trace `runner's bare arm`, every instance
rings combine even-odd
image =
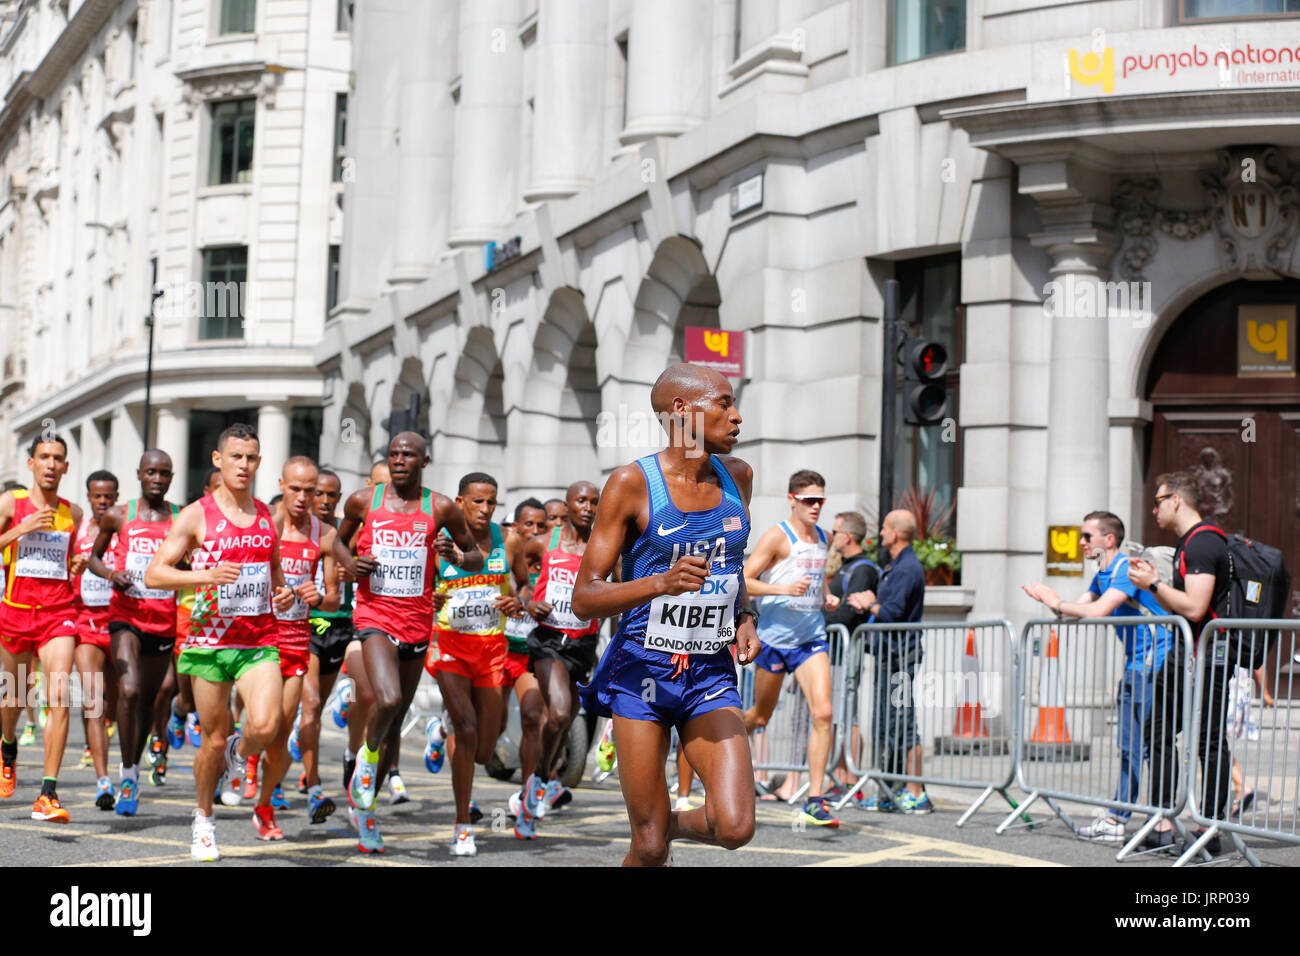
[[[32,531],[52,529],[54,522],[54,511],[48,508],[38,509],[17,525],[13,525],[15,498],[11,492],[4,492],[0,497],[0,526],[6,529],[0,536],[0,550],[5,549],[23,535]]]
[[[337,564],[333,552],[333,545],[338,533],[332,528],[325,527],[322,530],[321,544],[322,578],[325,585],[325,593],[321,602],[316,609],[328,612],[337,611],[341,605],[341,597],[338,579]]]
[[[279,536],[274,536],[272,542],[272,549],[270,567],[273,592],[271,599],[271,603],[274,610],[279,613],[287,612],[293,604],[295,599],[294,591],[287,586],[280,560]]]
[[[584,620],[604,618],[623,613],[664,594],[675,595],[700,589],[707,574],[707,558],[700,556],[682,557],[668,572],[624,582],[607,581],[626,541],[637,536],[639,515],[647,507],[647,491],[640,469],[633,464],[615,469],[605,485],[593,528],[581,562],[573,593],[573,613]]]
[[[434,512],[438,528],[447,530],[447,539],[440,535],[435,544],[441,557],[465,571],[476,572],[483,569],[485,561],[475,539],[468,529],[463,513],[453,500],[439,493],[434,493]]]
[[[182,571],[174,567],[193,550],[202,546],[205,530],[203,507],[200,502],[195,502],[182,509],[170,528],[166,538],[155,554],[145,572],[145,587],[177,591],[204,585],[234,583],[240,576],[240,566],[233,562],[223,562],[216,567],[200,571]]]
[[[761,650],[761,643],[757,635],[751,597],[744,574],[741,575],[740,592],[736,607],[737,622],[736,627],[737,661],[742,664],[746,664],[754,660]],[[753,473],[751,466],[739,458],[729,456],[722,459],[737,486],[744,504],[747,520],[749,517],[749,505],[751,500]],[[743,612],[750,612],[745,617],[739,617]]]
[[[69,570],[74,575],[80,575],[85,569],[88,562],[85,554],[75,552],[76,539],[76,530],[72,536],[72,545],[69,549]],[[80,529],[84,513],[78,505],[73,504],[70,508],[74,528]]]
[[[125,569],[109,570],[103,561],[105,555],[114,535],[120,532],[123,523],[124,513],[124,506],[117,506],[109,509],[99,521],[98,532],[89,560],[89,567],[92,573],[109,580],[114,588],[120,591],[126,591],[130,586],[130,579]]]
[[[771,528],[761,536],[755,549],[744,563],[744,575],[747,592],[752,596],[766,596],[800,594],[804,590],[792,591],[796,585],[773,584],[760,580],[759,575],[765,572],[785,556],[782,551],[788,552],[788,546],[784,532],[778,527]]]
[[[352,545],[364,521],[367,514],[370,489],[362,489],[349,496],[344,505],[344,516],[337,531],[333,548],[333,555],[337,564],[354,577],[368,576],[374,569],[377,563],[372,555],[359,555],[354,558],[351,552]]]

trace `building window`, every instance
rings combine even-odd
[[[965,49],[966,0],[892,0],[893,63],[900,64],[935,55]]]
[[[621,89],[620,94],[621,102],[620,131],[626,128],[627,122],[628,92],[628,81],[629,43],[627,33],[616,41],[619,56],[619,64],[621,71]]]
[[[342,182],[346,157],[346,136],[347,102],[348,98],[346,93],[337,93],[335,100],[334,123],[334,148],[332,182]]]
[[[1185,21],[1300,16],[1300,0],[1181,0],[1180,5],[1181,20]]]
[[[175,478],[184,481],[185,500],[190,503],[200,497],[211,463],[211,451],[216,448],[217,438],[224,429],[236,423],[244,423],[256,428],[258,417],[257,407],[250,407],[220,411],[194,410],[189,413],[188,469],[185,475]]]
[[[742,44],[743,0],[735,0],[735,15],[733,31],[733,52],[732,61],[733,63],[739,60],[742,49]]]
[[[964,314],[960,303],[961,265],[960,254],[954,253],[900,262],[894,271],[899,283],[899,333],[904,337],[919,336],[941,342],[948,350],[948,368],[943,382],[949,402],[945,417],[958,422],[959,369],[964,357]],[[916,426],[904,424],[904,376],[900,368],[896,408],[895,495],[900,494],[911,485],[923,493],[935,490],[940,509],[955,505],[957,488],[961,482],[962,443],[960,429],[956,429],[955,440],[944,441],[946,425]],[[956,518],[955,513],[948,534],[955,534]]]
[[[339,295],[340,249],[339,244],[330,244],[328,254],[327,299],[327,314],[337,306]]]
[[[220,35],[251,33],[255,31],[256,0],[221,0],[219,31]]]
[[[200,319],[199,336],[200,340],[219,340],[242,339],[244,334],[244,311],[248,255],[247,246],[209,248],[203,252],[203,313]]]
[[[251,182],[253,157],[256,99],[250,98],[217,103],[212,106],[212,126],[209,185],[219,185]]]
[[[289,456],[305,456],[315,460],[319,459],[320,438],[323,428],[323,409],[318,406],[301,406],[292,408]]]
[[[343,33],[350,33],[351,31],[353,16],[353,0],[338,0],[337,4],[336,23],[336,31]]]

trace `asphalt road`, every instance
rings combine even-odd
[[[217,839],[223,858],[217,866],[265,865],[468,866],[617,865],[627,850],[627,823],[616,781],[577,789],[573,803],[545,819],[534,842],[516,840],[505,806],[514,786],[478,774],[474,797],[487,816],[476,829],[477,858],[451,859],[452,809],[450,766],[433,776],[422,766],[420,734],[408,736],[402,763],[411,802],[393,808],[381,800],[379,820],[387,851],[380,856],[360,854],[348,823],[341,783],[342,733],[329,726],[322,739],[326,788],[339,804],[339,811],[322,825],[310,825],[305,814],[306,796],[291,791],[292,808],[277,815],[286,840],[273,843],[258,843],[251,822],[251,806],[217,808]],[[938,811],[928,816],[870,814],[846,806],[838,829],[798,828],[793,808],[773,803],[759,803],[757,832],[751,844],[734,853],[687,843],[675,845],[674,865],[803,866],[1075,866],[1169,867],[1171,858],[1151,855],[1115,864],[1116,848],[1083,843],[1040,806],[1030,812],[1042,825],[997,836],[992,831],[1006,812],[997,796],[960,831],[953,826],[974,792],[931,789]],[[69,826],[31,821],[29,809],[40,789],[40,744],[20,750],[17,794],[0,805],[0,847],[4,860],[31,866],[189,866],[190,816],[193,805],[192,748],[172,754],[165,787],[143,786],[139,815],[128,819],[94,807],[94,771],[77,766],[82,750],[80,722],[76,720],[59,786],[60,798],[73,817]],[[1300,847],[1253,839],[1248,842],[1266,865],[1300,865]],[[1229,855],[1215,866],[1243,866],[1241,859]],[[290,775],[295,782],[302,768],[295,763]]]

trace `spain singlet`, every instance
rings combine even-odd
[[[145,571],[165,539],[179,510],[175,504],[167,503],[169,517],[161,521],[147,521],[139,518],[139,498],[127,504],[123,524],[113,546],[114,567],[123,568],[131,579],[131,585],[127,591],[113,590],[109,612],[109,620],[128,624],[142,633],[157,636],[171,635],[176,627],[177,596],[175,591],[147,588],[144,582]]]
[[[371,574],[360,578],[355,593],[353,619],[356,630],[373,628],[390,635],[400,643],[423,644],[429,641],[433,622],[432,597],[437,558],[434,542],[438,532],[433,514],[432,491],[422,487],[420,509],[414,513],[399,513],[386,508],[383,503],[387,482],[375,486],[368,512],[356,541],[356,554],[373,556],[379,563]]]
[[[828,551],[825,533],[815,526],[816,540],[811,542],[801,540],[789,523],[784,521],[779,526],[786,536],[790,549],[789,554],[760,575],[760,580],[775,585],[790,585],[807,576],[812,580],[803,595],[775,595],[756,597],[755,604],[761,615],[759,637],[764,646],[785,649],[795,648],[812,641],[825,639],[822,586]]]
[[[106,626],[112,589],[110,581],[95,574],[88,568],[73,579],[73,590],[84,622],[99,630]],[[97,535],[91,514],[86,513],[78,530],[75,543],[75,554],[89,557],[93,550]],[[118,538],[114,536],[104,556],[104,563],[110,571],[116,567],[114,552]]]
[[[574,640],[597,633],[600,625],[599,620],[585,621],[572,612],[572,595],[583,556],[561,550],[562,526],[553,529],[545,552],[532,599],[552,606],[551,612],[540,624],[545,627],[566,635],[569,639]]]
[[[318,565],[322,565],[320,544],[321,522],[315,515],[310,515],[310,528],[307,540],[280,541],[280,561],[286,585],[295,590],[300,584],[313,579]],[[277,612],[279,646],[306,653],[309,649],[310,633],[308,622],[310,607],[295,593],[293,605],[285,612]],[[323,582],[317,587],[323,597],[325,592]],[[290,521],[286,515],[286,531]]]
[[[61,611],[74,607],[74,594],[70,577],[69,561],[75,528],[70,503],[60,496],[53,526],[50,530],[28,532],[7,547],[5,554],[8,571],[3,604],[13,608]],[[11,527],[16,527],[38,509],[33,503],[27,489],[15,489],[12,493],[14,497],[14,512]]]
[[[467,635],[486,637],[500,636],[505,633],[504,615],[493,603],[499,598],[511,594],[510,576],[503,536],[498,525],[489,523],[491,548],[481,572],[467,572],[445,561],[441,566],[436,590],[449,596],[437,616],[437,629]]]
[[[186,648],[249,649],[275,645],[277,636],[276,620],[271,609],[272,574],[270,564],[275,542],[275,533],[269,509],[260,500],[255,500],[256,515],[251,526],[242,529],[228,519],[211,494],[200,499],[205,521],[204,545],[191,556],[192,570],[208,570],[224,562],[235,562],[241,566],[241,577],[231,584],[196,586]]]

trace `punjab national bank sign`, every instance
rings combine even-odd
[[[1138,33],[1109,34],[1099,29],[1073,43],[1038,44],[1034,52],[1034,78],[1028,99],[1040,101],[1145,93],[1288,86],[1300,86],[1300,27],[1287,20],[1283,29],[1278,23],[1204,25]]]
[[[687,326],[685,330],[684,361],[691,364],[700,365],[714,370],[729,378],[743,378],[744,332],[719,330]]]

